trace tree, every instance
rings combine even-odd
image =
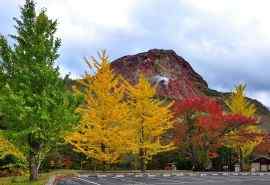
[[[268,133],[266,134],[264,134],[263,141],[255,147],[254,153],[258,155],[264,155],[266,156],[270,154],[270,134]]]
[[[139,79],[137,84],[133,86],[129,84],[127,87],[128,101],[132,119],[130,123],[133,131],[135,142],[132,151],[140,157],[141,169],[143,171],[145,171],[145,163],[150,160],[152,156],[161,152],[167,151],[173,149],[172,143],[166,141],[166,133],[172,129],[173,123],[172,118],[173,118],[172,114],[170,110],[171,104],[161,101],[155,98],[156,94],[155,87],[152,87],[151,85],[143,75],[140,75]]]
[[[0,159],[4,159],[6,156],[11,155],[19,159],[24,160],[25,160],[25,158],[23,154],[10,142],[6,139],[5,138],[1,132],[0,134]]]
[[[4,137],[5,133],[1,132],[0,133],[0,171],[4,173],[5,173],[4,171],[8,169],[8,172],[17,171],[18,168],[22,168],[25,169],[26,159],[22,152],[18,150],[16,146]],[[1,172],[0,174],[1,176]]]
[[[14,18],[16,23],[15,27],[17,32],[16,35],[11,35],[11,38],[15,41],[13,46],[9,46],[5,37],[0,35],[0,69],[1,85],[0,90],[1,94],[0,101],[0,110],[5,124],[6,132],[10,141],[15,141],[15,146],[23,152],[26,157],[29,164],[30,180],[36,180],[38,177],[38,173],[41,162],[44,158],[49,150],[61,139],[64,132],[70,129],[77,120],[77,116],[73,113],[77,105],[77,99],[71,92],[66,90],[65,80],[61,79],[58,68],[55,68],[55,61],[58,57],[58,50],[60,46],[60,39],[54,37],[57,25],[57,22],[49,19],[46,14],[46,10],[41,10],[40,14],[35,12],[35,4],[33,0],[27,0],[21,10],[21,18]]]
[[[122,82],[120,84],[120,76],[114,75],[110,66],[108,57],[106,55],[104,51],[100,56],[100,63],[94,59],[92,61],[87,63],[91,70],[95,71],[96,74],[87,73],[82,80],[79,81],[79,85],[76,89],[79,94],[83,94],[85,100],[81,106],[76,110],[81,116],[80,123],[77,130],[65,136],[66,141],[72,145],[75,149],[75,150],[84,154],[90,158],[90,157],[102,162],[111,164],[119,162],[121,155],[127,152],[127,150],[132,142],[131,131],[129,128],[129,109],[126,102],[124,101],[125,95],[125,89]]]
[[[214,158],[217,157],[216,149],[222,145],[220,141],[224,129],[223,114],[222,108],[216,101],[206,97],[191,97],[186,99],[177,101],[174,104],[173,109],[176,121],[174,126],[175,130],[174,138],[175,142],[187,157],[189,157],[192,161],[194,171],[195,170],[202,170],[206,169],[210,158]]]
[[[255,115],[256,111],[256,109],[255,105],[248,102],[245,96],[246,85],[241,84],[237,86],[236,86],[231,95],[229,99],[225,102],[229,109],[229,112],[236,114],[242,115],[247,117],[251,117]]]
[[[263,139],[262,134],[262,130],[258,127],[257,118],[255,117],[256,109],[254,104],[249,103],[245,96],[245,92],[246,86],[242,84],[236,86],[230,98],[226,102],[227,107],[228,105],[229,110],[229,114],[225,116],[224,120],[227,124],[227,132],[224,138],[225,144],[226,146],[231,148],[237,152],[239,156],[239,159],[241,170],[243,170],[244,164],[245,159],[252,153],[254,149]]]

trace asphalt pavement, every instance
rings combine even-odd
[[[260,174],[252,175],[244,174],[240,175],[232,174],[217,174],[215,173],[211,174],[207,174],[187,175],[178,174],[174,175],[167,174],[159,175],[150,175],[152,174],[144,175],[120,175],[122,174],[116,175],[100,175],[94,176],[88,175],[84,175],[73,177],[68,177],[64,178],[56,183],[56,185],[270,185],[270,174],[264,174],[266,175]]]

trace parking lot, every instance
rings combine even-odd
[[[178,176],[180,175],[168,175],[163,175],[111,175],[89,176],[85,175],[76,177],[68,177],[63,179],[56,184],[59,185],[179,185],[183,184],[192,185],[270,185],[270,174],[262,175],[231,175],[209,174],[189,175],[191,176],[184,175]]]

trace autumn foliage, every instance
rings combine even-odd
[[[244,164],[244,159],[248,157],[252,153],[254,149],[264,138],[264,133],[258,126],[258,120],[255,114],[256,110],[254,105],[247,102],[244,94],[245,92],[245,86],[241,85],[236,87],[231,96],[226,103],[229,111],[225,111],[219,104],[218,102],[207,97],[192,97],[175,102],[175,103],[172,109],[176,120],[175,125],[175,132],[174,139],[181,152],[183,152],[192,160],[194,169],[206,169],[209,159],[217,157],[217,153],[216,152],[219,147],[224,146],[231,148],[239,154],[239,159],[240,163]]]
[[[88,62],[87,63],[92,70],[96,70],[96,74],[92,75],[89,73],[80,81],[80,85],[75,89],[77,93],[84,95],[84,103],[76,111],[81,115],[80,124],[76,131],[69,134],[65,137],[66,141],[72,145],[73,145],[75,150],[84,154],[87,156],[106,163],[115,163],[119,161],[121,155],[127,151],[129,139],[127,137],[130,133],[130,129],[128,129],[129,121],[129,111],[126,103],[123,102],[124,96],[124,91],[123,86],[119,85],[119,78],[113,74],[108,62],[108,58],[105,53],[100,54],[101,61],[99,62],[93,59],[92,63]]]
[[[180,145],[180,149],[192,160],[194,168],[199,169],[206,169],[209,159],[217,155],[215,151],[220,145],[220,139],[224,129],[223,114],[222,108],[216,101],[206,97],[192,97],[190,98],[176,102],[173,107],[173,111],[175,112],[176,123],[175,124],[175,141],[177,145]]]
[[[25,160],[25,158],[23,154],[10,142],[1,135],[1,132],[0,134],[0,159],[4,159],[5,157],[10,155],[22,160]]]
[[[239,161],[242,171],[246,161],[257,145],[261,143],[263,139],[263,132],[258,125],[259,121],[256,117],[256,108],[254,105],[247,101],[245,94],[246,86],[242,84],[236,86],[232,93],[231,97],[225,102],[229,109],[228,114],[224,119],[227,125],[227,129],[224,138],[224,144],[228,147],[232,148],[236,152],[238,153],[239,157]]]
[[[173,143],[169,142],[164,142],[163,136],[173,127],[173,116],[170,110],[172,104],[161,101],[155,98],[156,92],[155,88],[151,86],[148,80],[142,75],[140,75],[138,83],[134,86],[128,85],[127,89],[129,109],[131,112],[131,120],[130,124],[133,131],[134,146],[133,151],[135,154],[139,155],[141,162],[141,170],[144,171],[145,169],[145,163],[152,158],[153,155],[173,149]]]
[[[256,124],[257,120],[256,117],[249,117],[239,114],[228,114],[224,116],[224,121],[227,125],[228,128],[235,128],[235,129],[240,127],[243,126],[247,126]]]
[[[74,132],[67,134],[65,138],[67,142],[71,144],[75,150],[86,155],[87,157],[96,159],[98,161],[111,164],[118,163],[123,155],[130,154],[136,155],[140,157],[142,170],[144,170],[145,162],[151,159],[152,156],[160,152],[170,150],[173,144],[162,142],[161,138],[168,130],[172,128],[172,115],[170,109],[171,104],[167,104],[153,97],[156,95],[155,87],[154,89],[145,77],[141,75],[138,82],[134,87],[119,76],[115,75],[111,69],[107,55],[103,52],[100,56],[100,61],[93,60],[87,63],[92,70],[93,68],[96,74],[86,74],[84,78],[80,81],[80,85],[76,89],[77,93],[84,95],[84,103],[76,110],[81,116],[79,127]]]
[[[260,155],[269,155],[270,153],[270,134],[264,134],[263,139],[263,141],[255,147],[254,152],[255,154]]]
[[[263,130],[259,124],[261,120],[256,114],[256,107],[246,97],[246,86],[241,84],[235,87],[228,98],[228,93],[217,93],[208,88],[207,84],[191,67],[185,60],[172,51],[154,50],[136,55],[123,57],[111,63],[105,52],[101,52],[98,60],[92,59],[86,62],[90,71],[80,79],[69,79],[68,75],[63,79],[60,74],[60,69],[56,67],[61,41],[56,35],[58,22],[49,18],[45,8],[37,12],[34,0],[26,0],[24,5],[20,9],[20,17],[15,19],[15,34],[11,36],[12,42],[0,33],[0,175],[6,173],[3,169],[13,167],[27,167],[30,181],[38,179],[39,169],[47,162],[52,169],[58,166],[69,168],[75,163],[70,152],[70,148],[77,152],[76,156],[77,168],[82,168],[82,164],[90,162],[104,166],[108,164],[117,168],[126,165],[124,169],[140,166],[142,171],[152,166],[148,162],[161,156],[165,156],[159,167],[168,162],[174,162],[181,157],[192,161],[193,170],[204,170],[209,169],[210,161],[218,158],[226,152],[233,153],[234,164],[238,162],[243,170],[253,153],[257,154],[270,155],[270,135]],[[64,145],[65,155],[56,156],[54,152],[62,152],[58,147]],[[204,96],[197,96],[203,94],[219,98],[218,100]],[[223,98],[227,98],[224,103],[220,104]],[[75,84],[74,88],[70,88],[69,84]],[[49,154],[53,156],[51,161]]]

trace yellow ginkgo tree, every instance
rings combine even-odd
[[[143,75],[140,75],[139,79],[137,84],[133,86],[131,85],[128,86],[129,106],[132,115],[132,119],[130,124],[134,133],[134,145],[133,152],[140,156],[141,170],[145,172],[145,163],[154,155],[164,151],[167,151],[173,148],[172,144],[170,142],[166,142],[166,138],[162,137],[172,128],[172,113],[170,112],[170,108],[171,104],[166,103],[155,98],[156,94],[155,86],[154,88]]]
[[[239,154],[240,164],[242,169],[244,165],[244,159],[248,157],[253,151],[256,146],[261,142],[263,138],[260,134],[262,133],[262,131],[255,122],[254,124],[243,125],[239,127],[236,129],[231,130],[230,132],[226,134],[225,139],[225,145],[231,148]],[[250,103],[246,98],[245,93],[246,86],[242,84],[236,86],[232,93],[231,97],[226,101],[226,105],[227,105],[229,109],[229,113],[231,113],[235,115],[240,115],[249,118],[255,117],[256,112],[256,108],[254,104]],[[249,137],[243,137],[243,134],[245,134]]]
[[[256,109],[255,105],[247,101],[245,94],[246,89],[246,85],[242,84],[238,85],[237,85],[233,91],[230,98],[226,101],[226,104],[231,112],[237,114],[239,114],[250,117],[255,115],[256,111]]]
[[[87,157],[92,158],[107,164],[111,164],[119,162],[121,155],[127,152],[131,142],[130,138],[132,130],[128,129],[129,121],[129,109],[127,104],[124,100],[125,96],[125,87],[120,83],[120,79],[118,76],[114,75],[109,63],[109,60],[104,51],[100,55],[100,61],[96,61],[95,59],[87,63],[94,74],[87,73],[79,83],[80,85],[76,88],[76,92],[84,94],[84,103],[76,110],[81,116],[79,127],[73,132],[65,136],[65,140],[73,146],[75,150],[85,154]]]
[[[172,127],[172,115],[170,111],[170,105],[155,98],[156,92],[154,87],[141,75],[137,84],[133,86],[119,76],[114,74],[109,63],[110,62],[104,51],[100,56],[100,61],[93,60],[87,63],[94,74],[87,73],[79,83],[80,85],[75,89],[77,93],[81,93],[84,97],[84,101],[77,111],[81,116],[78,128],[65,136],[65,140],[73,146],[75,150],[84,154],[89,158],[93,158],[104,163],[111,164],[119,162],[124,155],[133,153],[140,156],[142,170],[145,170],[145,162],[150,159],[154,155],[160,152],[166,151],[173,148],[172,144],[162,138]]]

